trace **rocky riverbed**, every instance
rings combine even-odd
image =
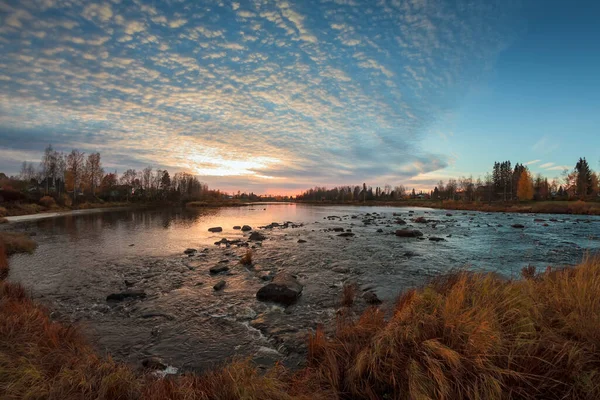
[[[517,277],[521,267],[576,264],[586,251],[600,250],[600,217],[491,214],[420,209],[264,205],[237,209],[211,210],[208,214],[179,210],[164,211],[133,210],[24,223],[10,227],[35,234],[40,246],[36,254],[14,257],[10,279],[21,282],[52,311],[54,318],[78,323],[100,350],[108,352],[118,359],[155,368],[171,366],[180,371],[209,369],[234,357],[251,357],[257,364],[268,367],[278,360],[293,368],[303,364],[307,337],[319,324],[331,330],[339,312],[359,313],[371,304],[383,301],[382,307],[388,307],[398,293],[449,269],[464,268],[498,272],[508,277]],[[344,284],[355,284],[358,289],[355,303],[349,311],[340,304]]]

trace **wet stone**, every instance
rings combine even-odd
[[[222,280],[213,286],[213,288],[215,291],[219,291],[223,289],[226,285],[226,281]]]

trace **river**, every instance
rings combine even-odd
[[[517,277],[522,267],[533,264],[537,267],[574,265],[587,253],[600,251],[600,216],[486,213],[410,208],[341,206],[317,206],[294,204],[254,204],[242,207],[198,210],[182,209],[126,209],[14,222],[8,228],[35,234],[39,247],[33,255],[17,255],[12,258],[9,279],[20,282],[61,321],[76,322],[100,351],[112,354],[116,359],[137,364],[146,357],[154,356],[181,370],[206,370],[235,357],[253,357],[257,363],[267,366],[278,360],[291,367],[301,365],[305,351],[306,335],[319,324],[332,328],[344,282],[356,282],[362,291],[374,291],[386,307],[402,290],[422,284],[435,275],[457,268],[496,272],[507,277]],[[256,301],[255,293],[265,282],[261,276],[290,271],[304,286],[303,294],[295,305],[286,308]],[[238,263],[246,248],[214,245],[221,239],[247,239],[249,232],[234,231],[233,226],[246,224],[268,236],[260,246],[252,241],[254,268],[248,268]],[[105,301],[107,295],[128,289],[144,290],[148,297],[115,303]],[[424,232],[422,239],[397,237],[392,232],[402,228],[413,228]],[[212,276],[207,270],[214,265],[229,265],[229,272]],[[340,237],[332,228],[351,229],[355,237]],[[275,221],[282,225],[286,220],[294,223],[269,229],[259,229]],[[213,285],[221,280],[227,281],[223,291],[213,291]],[[188,247],[199,252],[190,257],[182,253]],[[420,216],[432,221],[425,224],[412,221]],[[222,232],[210,233],[207,228],[221,226]],[[408,223],[402,226],[395,222],[400,218]],[[513,228],[514,223],[524,225],[523,229]],[[356,309],[367,307],[359,301]],[[444,241],[430,241],[431,236]]]

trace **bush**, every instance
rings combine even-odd
[[[0,241],[3,245],[8,256],[18,253],[32,253],[38,245],[25,234],[9,232],[0,231]]]
[[[53,197],[49,196],[44,196],[39,200],[39,204],[47,208],[51,208],[56,206],[56,203]]]
[[[7,209],[3,207],[0,207],[0,217],[6,217],[8,213]]]

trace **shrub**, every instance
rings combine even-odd
[[[56,203],[53,197],[49,196],[44,196],[39,200],[39,204],[47,208],[51,208],[56,206]]]
[[[242,258],[241,257],[240,263],[243,265],[252,265],[252,259],[253,255],[252,250],[248,249],[247,248],[246,252]]]
[[[0,207],[0,217],[6,217],[8,214],[8,212],[6,208],[2,207]]]
[[[9,232],[0,231],[0,241],[3,245],[8,256],[18,253],[32,253],[38,245],[25,234]]]

